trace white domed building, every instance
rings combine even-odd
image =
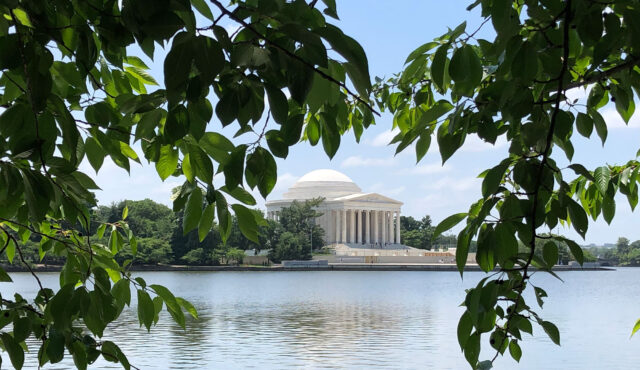
[[[376,193],[365,193],[346,175],[338,171],[327,169],[321,169],[307,173],[302,177],[283,195],[283,199],[266,201],[267,217],[277,221],[281,207],[287,207],[294,201],[304,202],[306,200],[321,197],[325,199],[317,209],[322,215],[315,220],[325,231],[325,245],[331,245],[342,244],[355,246],[370,247],[400,246],[400,214],[402,202],[387,197]]]

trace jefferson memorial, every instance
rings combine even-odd
[[[328,169],[319,169],[306,174],[297,181],[283,196],[282,200],[271,200],[266,203],[268,219],[278,220],[280,209],[289,206],[294,201],[303,202],[310,199],[321,197],[325,199],[316,209],[323,214],[315,220],[325,231],[325,245],[333,245],[342,244],[367,248],[400,247],[400,211],[403,203],[376,193],[365,193],[346,175],[337,171]]]

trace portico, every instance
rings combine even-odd
[[[377,193],[363,193],[359,187],[347,176],[339,172],[331,170],[316,170],[305,175],[284,194],[282,200],[267,201],[267,218],[277,220],[280,209],[289,205],[295,200],[301,201],[318,197],[324,197],[324,201],[317,209],[322,215],[315,220],[325,231],[325,244],[357,244],[374,247],[388,245],[401,244],[400,235],[400,215],[402,203]]]

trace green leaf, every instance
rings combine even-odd
[[[24,363],[24,351],[18,342],[16,342],[12,336],[7,333],[1,333],[0,338],[4,347],[4,350],[8,353],[11,363],[15,369],[21,369]]]
[[[468,256],[468,252],[470,243],[470,237],[466,230],[463,230],[459,233],[458,238],[456,252],[456,262],[457,268],[462,277]]]
[[[237,204],[233,204],[232,207],[234,211],[238,220],[238,225],[243,235],[248,239],[256,243],[259,243],[258,230],[258,226],[253,212],[247,208],[241,205]]]
[[[216,213],[218,214],[219,228],[220,233],[223,243],[227,243],[226,242],[231,232],[232,221],[231,220],[231,215],[228,210],[228,205],[226,200],[222,193],[215,191],[215,195]]]
[[[180,306],[186,310],[193,318],[198,319],[198,315],[197,311],[193,305],[188,301],[180,297],[176,297],[176,300]]]
[[[440,93],[444,93],[448,85],[449,76],[448,69],[449,65],[447,55],[450,44],[447,43],[439,47],[434,54],[433,61],[431,65],[431,76],[435,85]]]
[[[567,167],[571,168],[577,175],[580,175],[593,182],[595,182],[596,181],[592,174],[583,166],[583,165],[575,163],[577,164],[572,164]]]
[[[93,137],[88,137],[85,142],[85,147],[84,147],[87,158],[89,162],[96,172],[97,173],[103,164],[104,158],[106,154],[102,148],[98,143]]]
[[[204,36],[197,36],[194,41],[194,61],[196,66],[200,72],[203,82],[208,85],[214,81],[217,76],[224,67],[225,63],[225,58],[221,48],[218,42],[212,38]]]
[[[420,161],[426,154],[427,153],[430,146],[431,140],[431,136],[428,132],[424,132],[426,133],[421,134],[419,138],[416,143],[416,163],[420,162]]]
[[[46,349],[46,353],[51,363],[56,363],[60,362],[64,358],[65,340],[65,336],[59,331],[53,327],[49,331],[49,337],[47,341]]]
[[[98,227],[97,231],[97,235],[98,239],[102,239],[102,238],[104,235],[104,233],[106,230],[107,225],[106,224],[102,224]]]
[[[593,119],[589,115],[582,113],[578,113],[576,121],[577,129],[580,134],[587,138],[591,136],[593,130],[594,124]]]
[[[464,96],[472,96],[474,90],[479,84],[482,79],[483,70],[481,62],[473,47],[466,43],[465,45],[455,50],[449,65],[449,73],[455,84],[453,89]]]
[[[604,195],[602,199],[602,210],[603,216],[608,225],[609,224],[610,224],[613,219],[615,215],[616,207],[615,200],[611,197],[607,195]]]
[[[560,345],[560,334],[558,328],[552,323],[548,321],[541,321],[540,324],[549,337],[556,345]]]
[[[234,149],[228,159],[224,164],[225,185],[229,189],[233,189],[239,185],[241,185],[243,181],[243,176],[245,160],[245,156],[247,147],[246,145],[240,145]]]
[[[138,79],[140,83],[148,85],[157,86],[159,85],[150,73],[143,69],[136,67],[128,66],[124,68],[129,74]]]
[[[185,235],[192,230],[198,227],[202,212],[203,203],[202,198],[202,193],[199,188],[195,188],[190,194],[185,208],[183,220],[183,234]]]
[[[230,191],[225,185],[219,189],[230,195],[234,198],[240,201],[245,204],[253,206],[256,205],[256,201],[252,195],[244,189],[240,187],[237,187]]]
[[[611,178],[611,172],[608,166],[602,166],[595,169],[593,176],[595,179],[595,183],[597,188],[603,196],[606,194]]]
[[[572,240],[564,238],[560,239],[565,242],[568,246],[572,255],[573,255],[577,262],[581,265],[584,263],[584,254],[582,249],[577,243]]]
[[[546,264],[549,268],[553,267],[558,261],[558,247],[555,242],[551,241],[549,241],[543,245],[543,258]]]
[[[269,130],[265,135],[269,149],[276,156],[282,158],[286,158],[288,155],[288,146],[284,140],[281,136],[279,131],[275,130]],[[325,138],[325,134],[323,131],[323,145]]]
[[[469,215],[466,213],[457,213],[446,218],[437,225],[434,231],[432,236],[432,240],[436,239],[439,236],[444,232],[452,228],[459,223]]]
[[[206,3],[205,0],[191,0],[191,3],[196,10],[201,14],[208,19],[214,22],[214,18],[212,13],[209,7]]]
[[[166,287],[159,285],[149,285],[155,291],[157,295],[161,297],[167,307],[167,310],[170,314],[176,323],[178,323],[184,330],[185,326],[185,318],[180,306],[177,301],[175,297]]]
[[[443,165],[463,144],[466,135],[459,132],[453,133],[449,133],[450,121],[447,120],[440,125],[438,129],[437,135],[437,139],[442,160]]]
[[[5,270],[0,267],[0,282],[12,282],[12,281],[11,277],[7,274]]]
[[[199,241],[202,242],[206,237],[211,230],[213,222],[215,210],[213,203],[206,206],[203,212],[198,225],[198,229]]]
[[[414,60],[418,57],[424,54],[435,47],[438,46],[438,42],[428,42],[413,50],[409,55],[405,61],[405,65],[406,64]]]
[[[285,95],[281,90],[270,85],[265,85],[265,87],[269,103],[270,110],[273,117],[276,122],[281,124],[285,124],[287,120],[289,107],[287,99]]]
[[[128,206],[125,206],[122,212],[122,220],[126,220],[126,219],[128,215]]]
[[[472,335],[471,334],[465,344],[464,353],[465,357],[469,364],[474,368],[476,368],[476,366],[480,352],[480,335],[478,332],[474,332]]]
[[[637,332],[640,330],[640,319],[638,319],[638,320],[635,324],[633,328],[631,333],[631,337]]]
[[[471,316],[467,310],[461,316],[457,328],[457,336],[459,344],[462,350],[464,350],[466,343],[470,337],[473,326],[473,322]]]
[[[513,359],[517,361],[518,363],[520,360],[522,355],[522,351],[519,345],[515,339],[511,339],[509,346],[509,351]]]
[[[592,118],[598,135],[601,139],[603,147],[607,137],[608,132],[607,129],[607,125],[600,113],[593,109],[589,109],[589,114]]]
[[[224,136],[218,133],[214,132],[206,132],[203,137],[198,141],[202,149],[219,163],[224,163],[227,159],[229,155],[228,153],[234,150],[234,144]]]
[[[587,216],[584,210],[581,205],[576,202],[572,199],[568,198],[568,209],[572,224],[575,230],[584,238],[588,227],[588,221]]]
[[[28,338],[31,332],[31,325],[32,323],[30,317],[19,317],[14,320],[13,325],[13,336],[15,341],[19,343],[22,342]]]
[[[346,35],[338,28],[332,25],[328,24],[324,28],[318,29],[316,32],[329,43],[332,49],[344,57],[348,63],[345,67],[353,84],[360,96],[365,97],[369,96],[369,92],[371,88],[371,79],[369,73],[368,62],[365,51],[360,44],[352,38]]]
[[[512,62],[511,69],[512,73],[515,78],[520,78],[528,82],[534,79],[538,72],[538,60],[536,48],[529,42],[524,42],[515,56]]]
[[[129,306],[131,301],[131,297],[130,284],[129,280],[124,278],[119,280],[115,283],[111,289],[111,293],[120,306],[121,308],[125,305]]]
[[[439,100],[431,107],[428,110],[424,111],[420,117],[420,124],[427,124],[435,121],[454,108],[452,104],[445,100]]]
[[[164,62],[164,80],[168,95],[174,100],[180,92],[185,89],[191,69],[194,53],[193,46],[187,41],[192,37],[184,32],[175,36],[173,40],[171,49],[167,55]]]
[[[140,289],[137,291],[138,303],[138,314],[140,325],[144,325],[149,332],[155,316],[155,311],[154,304],[149,295],[146,291]]]
[[[499,187],[500,186],[506,170],[508,168],[509,162],[504,162],[494,167],[487,172],[484,178],[482,185],[482,194],[484,198],[488,198],[489,196],[497,192]]]
[[[156,170],[160,177],[163,181],[173,174],[177,168],[178,160],[178,152],[173,146],[169,145],[163,145],[160,149],[160,153],[159,158],[155,165]]]

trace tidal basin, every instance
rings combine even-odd
[[[165,313],[150,335],[138,325],[135,303],[123,313],[117,324],[108,328],[105,337],[118,343],[134,365],[142,369],[329,368],[352,368],[461,369],[468,368],[457,343],[456,329],[465,288],[476,284],[485,273],[467,271],[462,282],[457,272],[403,271],[293,271],[289,272],[146,272],[137,274],[150,282],[163,284],[179,295],[192,301],[199,311],[200,320],[188,320],[186,330],[181,330]],[[640,337],[629,338],[632,326],[640,315],[640,268],[621,268],[614,271],[580,271],[558,272],[564,283],[540,272],[535,274],[533,282],[547,290],[549,297],[541,313],[545,318],[557,324],[561,332],[561,347],[554,346],[540,328],[534,326],[534,337],[525,337],[520,365],[507,356],[495,362],[498,369],[588,369],[603,363],[610,369],[636,368],[640,361]],[[12,273],[15,284],[0,284],[1,295],[13,294],[14,289],[27,296],[36,291],[36,284],[28,273]],[[43,283],[54,289],[58,287],[56,273],[42,273]],[[44,369],[67,369],[73,366],[69,355],[60,364],[48,365]],[[26,353],[25,368],[36,368],[35,352]],[[100,360],[92,368],[122,368],[118,365]],[[480,356],[486,358],[494,354],[487,350]],[[529,296],[532,305],[536,300]]]

